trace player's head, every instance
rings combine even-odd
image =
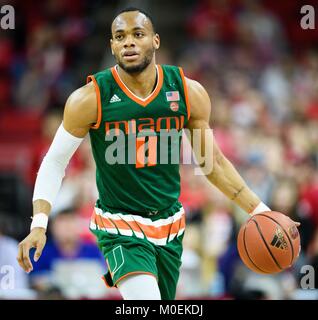
[[[111,31],[112,36],[110,41],[112,53],[120,67],[129,73],[138,73],[144,70],[154,59],[155,50],[159,48],[160,44],[159,36],[155,31],[155,30],[152,18],[145,11],[135,8],[128,8],[119,12],[112,22]]]

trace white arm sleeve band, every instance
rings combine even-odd
[[[257,206],[251,213],[251,215],[259,214],[259,213],[271,211],[271,209],[266,205],[262,202],[260,202]]]
[[[71,158],[83,140],[84,138],[75,137],[65,130],[62,123],[58,129],[51,145],[41,164],[37,177],[34,190],[33,201],[40,199],[48,201],[52,207],[52,205],[58,193],[65,174],[65,170]]]

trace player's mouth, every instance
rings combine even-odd
[[[128,51],[123,54],[123,58],[127,61],[133,61],[137,59],[139,55],[136,51]]]

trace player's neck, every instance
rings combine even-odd
[[[117,69],[119,76],[124,84],[136,95],[141,98],[145,98],[149,96],[155,88],[157,80],[157,72],[156,65],[153,60],[142,72],[138,73],[130,74],[128,73],[118,66],[118,69]]]

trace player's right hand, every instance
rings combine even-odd
[[[34,256],[34,261],[38,261],[42,253],[44,247],[46,243],[46,229],[42,228],[34,228],[30,233],[23,241],[19,243],[18,254],[17,259],[19,264],[22,268],[24,270],[28,273],[32,271],[33,270],[33,266],[30,259],[29,254],[30,249],[32,248],[36,248],[36,250]]]

